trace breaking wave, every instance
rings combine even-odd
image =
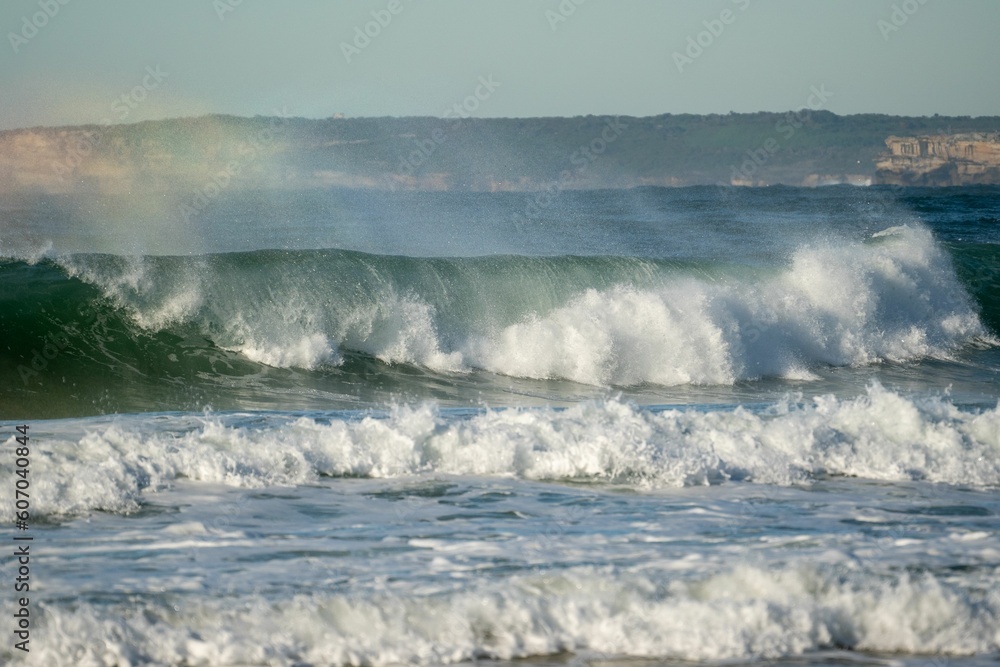
[[[478,369],[515,377],[568,380],[593,385],[725,385],[767,377],[809,379],[817,366],[849,366],[950,356],[966,345],[994,341],[987,326],[997,318],[996,248],[952,248],[958,262],[923,228],[900,227],[885,231],[862,243],[801,246],[782,267],[759,268],[703,262],[614,257],[498,257],[435,259],[369,255],[350,251],[263,251],[187,257],[80,255],[39,261],[0,260],[0,282],[13,288],[0,301],[11,344],[1,360],[27,383],[47,354],[70,346],[74,362],[114,372],[156,364],[190,374],[247,374],[240,364],[313,370],[339,366],[347,353],[366,355],[387,364],[408,364],[444,374]]]

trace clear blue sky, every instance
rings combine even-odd
[[[212,113],[269,114],[280,108],[305,117],[439,115],[476,93],[480,76],[500,84],[467,107],[476,116],[568,116],[586,114],[722,113],[798,109],[808,104],[811,86],[832,92],[821,107],[842,114],[869,112],[912,115],[999,115],[1000,3],[994,0],[684,0],[381,0],[345,2],[310,0],[4,0],[0,6],[0,128],[141,120]],[[387,25],[369,24],[370,42],[355,46],[356,31],[380,16]],[[687,40],[702,41],[700,54]]]

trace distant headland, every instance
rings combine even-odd
[[[905,137],[890,136],[885,143],[889,151],[877,161],[876,181],[880,183],[904,185],[941,186],[976,184],[1000,184],[1000,133],[980,133],[942,134]]]
[[[902,117],[872,114],[845,116],[805,109],[797,112],[773,113],[547,118],[346,118],[308,119],[282,116],[245,118],[219,115],[128,124],[19,129],[0,132],[0,193],[133,193],[178,191],[204,193],[205,198],[224,188],[310,188],[337,187],[395,190],[527,191],[553,188],[613,188],[715,184],[756,186],[894,183],[932,186],[1000,182],[1000,117]]]

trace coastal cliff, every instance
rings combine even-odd
[[[932,186],[946,186],[980,184],[1000,184],[1000,133],[964,133],[905,137],[891,136],[884,141],[888,150],[876,162],[875,182],[881,184]]]
[[[324,118],[207,116],[130,124],[18,129],[0,132],[0,194],[90,194],[103,195],[193,192],[209,199],[223,189],[269,189],[350,188],[384,190],[526,191],[692,185],[811,186],[880,182],[931,185],[1000,182],[1000,146],[995,133],[1000,117],[900,117],[871,114],[842,117],[827,111],[651,116],[582,116],[570,118]]]

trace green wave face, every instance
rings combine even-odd
[[[994,334],[1000,333],[1000,246],[989,244],[975,244],[953,243],[946,244],[954,259],[956,272],[965,287],[975,300],[983,322]]]

